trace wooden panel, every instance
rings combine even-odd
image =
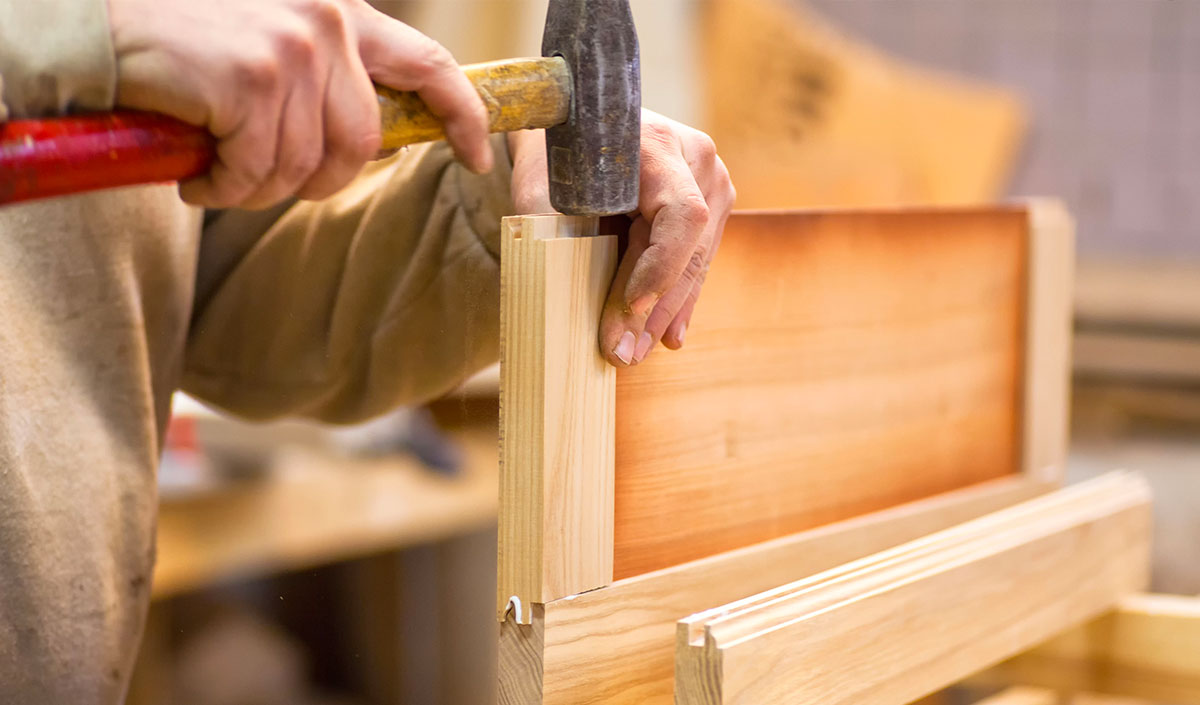
[[[699,614],[680,623],[677,632],[676,701],[679,705],[750,704],[782,701],[899,705],[935,691],[1107,609],[1148,581],[1150,526],[1149,489],[1139,477],[1114,473],[918,540],[817,576]]]
[[[517,620],[528,624],[532,605],[608,584],[612,579],[614,369],[600,357],[596,334],[603,302],[616,265],[616,237],[596,236],[597,220],[559,216],[530,216],[505,219],[502,238],[501,493],[497,611],[501,619],[512,600]]]
[[[703,39],[705,127],[715,139],[737,185],[741,207],[764,208],[980,203],[1000,197],[1024,133],[1025,111],[1016,94],[993,85],[954,79],[946,73],[921,70],[847,37],[793,0],[714,0],[704,3]]]
[[[984,680],[1045,686],[1066,691],[1086,691],[1182,705],[1200,705],[1200,598],[1158,595],[1138,595],[1126,599],[1113,611],[1073,631],[1058,637],[997,667],[983,676]]]
[[[1020,415],[1028,214],[1022,206],[998,209],[805,213],[740,213],[732,216],[681,352],[660,352],[617,376],[615,578],[629,577],[1012,473],[1020,466]]]
[[[607,587],[537,607],[532,626],[519,626],[510,620],[501,625],[501,703],[511,704],[544,703],[548,705],[666,705],[673,702],[674,623],[683,616],[782,584],[1011,505],[1044,492],[1049,487],[1024,478],[1005,478],[682,565],[618,582]]]

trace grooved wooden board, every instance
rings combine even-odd
[[[1027,208],[905,212],[741,213],[731,218],[681,352],[656,351],[641,365],[617,374],[614,579],[625,578],[1017,472],[1020,461],[1020,419],[1028,213]]]

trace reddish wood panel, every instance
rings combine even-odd
[[[1028,212],[1012,209],[819,213],[742,213],[731,218],[682,351],[657,350],[641,366],[618,373],[617,398],[614,578],[628,577],[1017,472]]]

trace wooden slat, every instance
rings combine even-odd
[[[740,213],[731,218],[687,336],[686,348],[675,353],[661,351],[617,377],[616,481],[614,575],[618,580],[1016,472],[1020,466],[1021,398],[1028,214],[1024,207],[981,209],[806,213]]]
[[[1074,223],[1062,204],[1056,201],[1040,200],[1029,204],[1029,251],[1022,409],[1022,471],[1044,480],[1061,482],[1065,470],[1071,361],[1072,303],[1072,281],[1074,257]]]
[[[785,701],[901,705],[941,688],[1105,610],[1148,580],[1150,519],[1148,486],[1138,477],[1117,473],[1020,505],[774,591],[713,610],[680,623],[677,634],[676,701],[679,705],[739,704]]]
[[[1024,478],[1005,478],[637,577],[616,582],[606,588],[548,603],[531,628],[508,621],[501,625],[502,704],[544,703],[548,705],[666,705],[673,701],[674,622],[683,616],[795,580],[1036,496],[1049,487]]]
[[[612,580],[614,370],[600,357],[596,335],[601,308],[616,265],[616,237],[596,236],[597,220],[562,216],[530,216],[505,219],[502,243],[501,495],[497,608],[501,620],[512,602],[518,622],[529,623],[531,605],[606,585]]]
[[[1162,595],[1137,595],[1125,600],[1113,611],[1077,629],[1062,635],[1000,665],[981,677],[986,681],[1035,685],[1066,691],[1084,691],[1180,705],[1200,705],[1200,598]]]

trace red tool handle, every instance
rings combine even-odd
[[[216,140],[205,130],[159,114],[125,111],[121,112],[44,120],[21,120],[0,124],[0,205],[35,199],[119,186],[183,180],[206,172],[214,159]]]

